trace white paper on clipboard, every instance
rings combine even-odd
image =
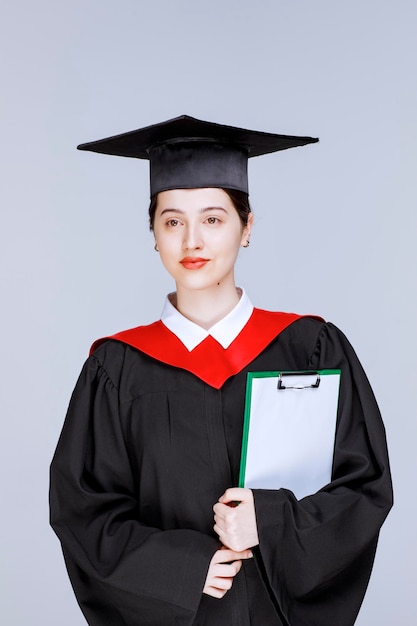
[[[341,370],[319,370],[312,372],[252,372],[248,374],[244,428],[239,486],[244,487],[264,489],[290,488],[298,499],[314,493],[330,482],[331,477]],[[285,388],[278,389],[278,380],[285,381]],[[315,380],[319,382],[318,386],[312,386]]]

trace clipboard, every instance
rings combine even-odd
[[[298,500],[316,492],[331,481],[341,370],[332,370],[257,372],[248,372],[239,482],[239,487],[263,489],[290,489]]]

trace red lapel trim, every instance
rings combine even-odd
[[[102,343],[107,339],[114,339],[127,344],[143,352],[153,358],[171,366],[187,370],[214,388],[219,389],[228,378],[238,373],[254,359],[287,327],[302,316],[291,313],[280,313],[267,311],[255,308],[250,318],[245,326],[226,350],[213,338],[209,336],[190,352],[171,330],[167,328],[161,321],[123,331],[112,336],[95,341],[90,350],[90,354]]]

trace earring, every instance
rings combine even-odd
[[[159,252],[159,249],[157,244],[155,241],[154,250],[158,252]]]
[[[250,244],[250,240],[248,239],[247,238],[246,243],[247,244],[243,245],[244,248],[248,248]]]

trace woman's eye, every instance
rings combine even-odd
[[[174,218],[167,221],[167,226],[171,228],[178,226],[179,222],[179,220]]]
[[[208,217],[206,221],[209,224],[216,224],[220,222],[219,218],[212,216],[210,217]]]

